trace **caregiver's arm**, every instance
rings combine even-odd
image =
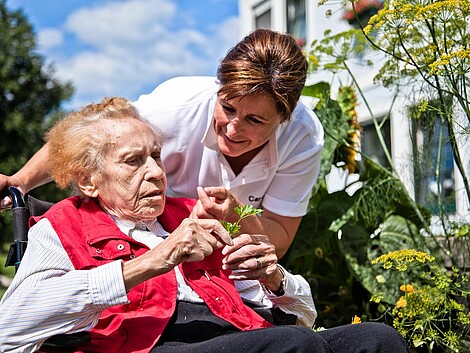
[[[46,144],[34,155],[31,158],[21,169],[12,176],[0,175],[0,191],[10,186],[17,186],[23,194],[24,194],[37,187],[45,184],[51,181],[47,171],[47,164],[46,162],[48,154],[48,145]],[[11,206],[11,201],[10,197],[4,197],[0,202],[0,208],[5,208]]]

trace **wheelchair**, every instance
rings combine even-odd
[[[16,187],[9,187],[9,192],[12,199],[12,217],[14,241],[10,246],[5,265],[5,267],[11,266],[15,266],[15,272],[17,271],[27,246],[28,238],[28,221],[31,216],[39,216],[45,213],[54,203],[37,199],[29,195],[27,197],[27,206],[22,194]],[[45,341],[41,347],[39,352],[66,352],[71,350],[75,347],[87,344],[92,340],[89,332],[79,332],[71,334],[62,334],[54,336]],[[4,191],[3,195],[7,195]]]

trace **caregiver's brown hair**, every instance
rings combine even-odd
[[[288,120],[297,103],[305,84],[308,66],[307,61],[300,47],[291,35],[264,29],[258,29],[247,36],[228,52],[219,65],[217,76],[221,86],[218,94],[225,95],[227,100],[247,95],[256,95],[264,93],[270,94],[276,103],[276,107],[283,121]]]

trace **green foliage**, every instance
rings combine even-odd
[[[54,78],[54,68],[44,63],[44,59],[36,53],[36,37],[30,24],[20,11],[9,12],[4,0],[0,0],[0,60],[0,108],[2,139],[2,143],[0,147],[0,172],[4,174],[11,174],[20,168],[43,143],[43,136],[51,121],[48,117],[60,110],[61,103],[72,95],[73,90],[70,83],[63,84]]]
[[[421,216],[426,210],[421,210],[419,215],[415,204],[410,198],[403,184],[400,180],[379,164],[369,159],[365,159],[359,179],[360,189],[353,205],[343,216],[332,224],[332,231],[338,231],[346,222],[351,221],[355,222],[360,221],[369,231],[374,231],[380,223],[384,221],[387,217],[393,214],[400,215],[415,223],[420,228],[424,226]]]
[[[319,100],[314,110],[322,124],[325,132],[324,145],[321,154],[321,161],[320,172],[317,183],[313,189],[313,194],[318,190],[326,175],[330,172],[332,165],[336,165],[335,155],[335,151],[339,149],[345,142],[348,138],[349,129],[348,118],[343,112],[337,101],[331,99],[330,85],[324,82],[320,82],[314,85],[304,87],[302,94],[305,96],[313,97]]]
[[[287,254],[281,261],[290,271],[303,273],[311,285],[319,311],[318,323],[322,326],[329,327],[341,324],[347,324],[355,314],[362,313],[371,319],[380,315],[379,307],[367,305],[367,300],[372,293],[377,293],[382,279],[393,281],[389,274],[383,273],[371,267],[370,260],[385,252],[414,247],[436,253],[436,247],[429,243],[420,232],[420,218],[416,216],[408,195],[399,181],[383,168],[371,161],[362,165],[360,178],[356,183],[361,184],[354,193],[349,195],[345,190],[329,193],[324,182],[315,195],[308,213],[303,219],[292,246]],[[384,293],[390,302],[396,292]]]
[[[345,242],[343,248],[344,253],[349,265],[354,273],[368,292],[374,294],[382,291],[383,300],[390,303],[396,297],[399,283],[402,283],[400,278],[396,277],[394,273],[387,272],[370,266],[370,261],[375,258],[383,254],[388,253],[402,249],[409,249],[414,248],[421,249],[425,249],[430,252],[436,250],[432,250],[432,246],[420,235],[419,230],[411,221],[404,217],[396,215],[392,215],[385,220],[374,232],[373,234],[368,236],[369,239],[363,238],[362,243],[352,244],[356,247],[349,246],[349,242]],[[380,287],[384,281],[397,284],[397,286],[391,286],[388,291],[383,291]],[[361,257],[355,254],[360,251]],[[419,276],[418,272],[414,275]]]
[[[320,40],[315,40],[312,42],[308,56],[309,62],[309,68],[311,72],[314,72],[324,70],[334,73],[338,73],[344,71],[346,68],[345,64],[350,60],[355,60],[359,55],[363,54],[367,46],[367,40],[360,30],[352,29],[338,34],[334,34],[329,30],[325,31],[323,38]],[[372,65],[369,61],[368,65]]]
[[[418,91],[437,108],[440,114],[434,114],[434,120],[445,122],[456,166],[462,176],[466,194],[470,199],[470,185],[468,177],[469,168],[463,164],[460,156],[461,152],[456,141],[460,134],[468,133],[470,124],[470,106],[468,82],[470,71],[470,52],[468,48],[469,39],[468,24],[470,20],[470,2],[466,0],[423,1],[393,0],[385,4],[383,9],[371,18],[363,33],[367,35],[374,32],[373,45],[385,53],[385,61],[375,80],[386,86],[403,87],[407,84],[414,92]],[[448,105],[449,97],[453,104]]]
[[[355,314],[362,313],[363,317],[371,319],[381,317],[385,321],[388,316],[383,313],[386,303],[393,303],[399,292],[399,285],[402,281],[395,274],[372,267],[369,261],[382,254],[406,248],[421,249],[439,256],[438,249],[435,244],[424,237],[422,230],[428,226],[430,214],[411,199],[403,184],[393,173],[364,156],[360,167],[357,181],[348,185],[346,189],[354,189],[354,192],[340,191],[328,194],[324,177],[331,169],[332,165],[340,165],[340,160],[335,159],[337,149],[347,144],[346,137],[351,127],[347,124],[348,116],[337,102],[330,98],[330,86],[322,82],[305,88],[303,93],[320,99],[315,111],[320,118],[325,130],[325,148],[322,156],[323,162],[320,179],[311,200],[308,214],[304,217],[294,242],[286,256],[281,261],[290,271],[302,273],[308,280],[312,288],[319,313],[317,325],[328,327],[348,323]],[[382,303],[366,303],[372,295],[381,292]],[[382,289],[383,282],[396,284],[387,290]],[[412,272],[415,276],[421,275],[415,268]]]
[[[53,67],[44,65],[44,59],[36,53],[36,42],[35,35],[31,26],[25,17],[19,11],[9,12],[3,0],[0,3],[0,58],[0,108],[2,139],[2,144],[0,148],[0,172],[9,174],[13,172],[26,162],[31,155],[43,142],[43,133],[47,127],[46,118],[50,113],[58,110],[62,101],[69,98],[73,92],[70,83],[62,84],[53,78],[54,71]]]
[[[238,214],[239,218],[234,222],[229,222],[222,220],[220,220],[220,222],[229,233],[233,238],[239,231],[241,227],[241,225],[239,224],[241,220],[247,217],[253,216],[262,212],[262,209],[255,208],[254,206],[250,205],[246,205],[242,206],[239,206],[234,209],[237,214]]]
[[[303,273],[311,285],[319,311],[318,325],[327,327],[350,323],[353,316],[358,313],[366,313],[370,318],[378,316],[379,307],[367,305],[367,298],[378,290],[378,272],[370,266],[370,260],[384,251],[390,251],[413,246],[431,251],[432,246],[426,243],[419,231],[427,220],[428,214],[417,206],[410,198],[401,181],[386,169],[365,157],[358,169],[359,179],[347,186],[357,190],[353,193],[349,193],[344,190],[332,193],[328,193],[324,177],[331,171],[332,166],[341,166],[343,161],[338,156],[337,150],[352,144],[348,139],[351,128],[349,123],[351,106],[343,103],[343,110],[339,103],[331,98],[330,86],[326,83],[322,82],[304,88],[303,94],[320,99],[314,111],[322,122],[325,132],[325,146],[322,152],[322,165],[319,179],[310,202],[309,212],[303,219],[291,249],[281,261],[290,271]],[[389,298],[397,293],[388,293]]]
[[[392,300],[385,299],[386,313],[392,317],[394,327],[407,339],[410,347],[426,347],[428,352],[438,349],[450,352],[459,352],[466,347],[464,341],[470,339],[470,315],[461,300],[470,300],[470,289],[467,276],[462,276],[456,268],[449,271],[435,263],[435,258],[424,252],[409,249],[405,249],[384,254],[372,260],[372,264],[381,264],[381,269],[398,277],[400,281],[391,281],[384,278],[381,282],[380,288],[387,293],[396,292]],[[371,300],[377,303],[384,302],[384,297],[379,289]]]
[[[466,49],[470,34],[466,31],[470,15],[470,8],[468,0],[424,1],[415,1],[393,0],[384,5],[384,9],[370,19],[368,26],[364,29],[366,34],[373,32],[377,35],[375,45],[386,53],[386,63],[377,78],[384,84],[394,84],[404,79],[420,78],[426,80],[432,78],[441,82],[441,89],[445,89],[454,94],[461,92],[461,88],[456,91],[460,76],[467,74],[470,60]],[[428,81],[427,83],[435,87],[436,82]]]
[[[418,94],[421,100],[438,102],[433,106],[438,108],[439,114],[433,114],[433,124],[444,122],[455,163],[462,177],[466,194],[470,199],[470,184],[468,178],[468,165],[462,163],[461,152],[457,140],[470,131],[470,107],[469,94],[470,52],[468,48],[469,33],[468,28],[470,17],[470,2],[466,0],[423,1],[393,0],[384,3],[383,9],[370,18],[368,25],[362,30],[351,30],[333,34],[329,31],[325,31],[325,37],[320,41],[313,41],[309,55],[310,69],[315,70],[325,70],[335,74],[342,71],[348,72],[355,83],[355,78],[349,66],[365,48],[380,50],[384,55],[382,60],[378,61],[380,66],[374,81],[388,87],[392,87],[413,99]],[[434,169],[439,175],[439,163]],[[449,107],[447,103],[450,96],[452,103]],[[356,1],[350,0],[351,6]],[[326,0],[321,3],[332,3]]]
[[[60,116],[60,104],[71,97],[73,90],[71,83],[62,83],[53,77],[54,69],[51,65],[46,65],[44,60],[36,51],[36,38],[32,26],[20,11],[11,11],[7,8],[5,0],[0,0],[0,127],[2,143],[0,145],[0,173],[9,175],[17,171],[43,144],[43,135],[53,120]],[[10,242],[12,238],[11,218],[9,212],[3,212],[0,216],[0,245],[5,242]],[[63,198],[66,194],[60,191],[52,184],[34,191],[34,196],[53,201]]]
[[[346,261],[341,245],[343,239],[339,239],[337,234],[329,229],[331,223],[349,209],[354,198],[343,191],[329,194],[325,184],[322,184],[315,196],[317,202],[311,206],[308,213],[303,218],[295,239],[288,252],[280,261],[290,272],[302,274],[310,284],[318,312],[318,316],[315,326],[328,327],[351,323],[351,318],[356,314],[363,311],[361,302],[367,302],[367,294],[355,278]],[[350,224],[350,232],[355,239],[367,237],[365,230],[358,224]]]

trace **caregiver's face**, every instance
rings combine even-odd
[[[96,176],[96,184],[98,188],[98,198],[101,206],[111,214],[119,218],[135,222],[143,220],[153,220],[163,212],[165,202],[166,178],[160,156],[160,143],[155,134],[147,124],[135,119],[124,119],[126,120],[106,121],[106,129],[109,133],[110,141],[106,152],[104,165],[100,174]]]
[[[231,157],[238,157],[246,153],[254,150],[264,145],[275,133],[276,129],[281,122],[281,117],[277,110],[274,99],[269,94],[265,93],[260,95],[249,96],[227,100],[224,95],[219,96],[214,113],[215,127],[219,149],[224,155]]]

